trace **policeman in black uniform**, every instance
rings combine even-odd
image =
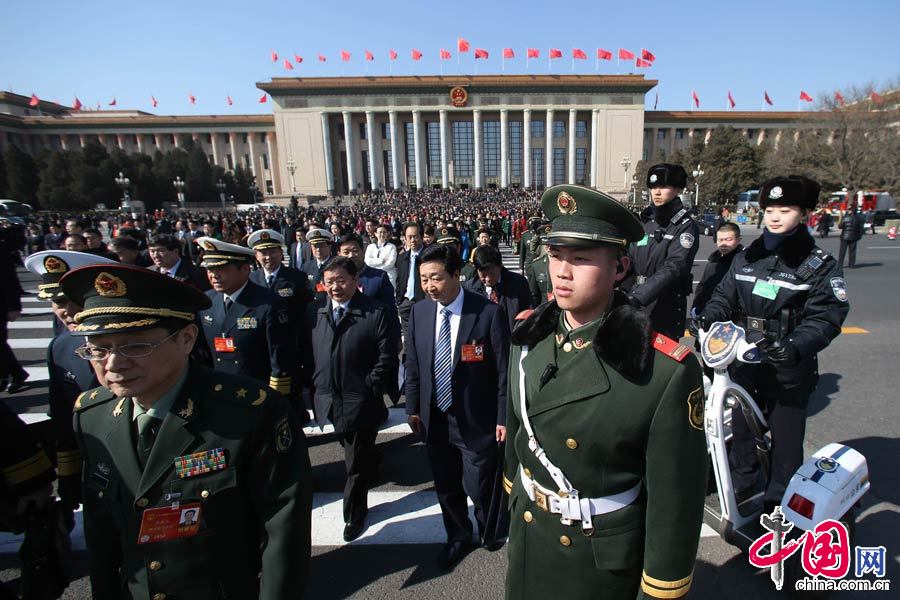
[[[699,230],[679,197],[687,183],[687,174],[682,166],[662,162],[648,170],[647,185],[650,190],[651,203],[640,215],[646,235],[639,241],[630,245],[628,252],[632,262],[631,272],[622,285],[633,305],[644,308],[649,311],[653,328],[658,332],[676,340],[683,336],[685,325],[686,299],[692,290],[691,268],[699,246]]]
[[[295,347],[288,306],[282,297],[271,291],[250,281],[250,266],[254,259],[254,252],[248,248],[228,243],[209,237],[200,237],[197,242],[204,251],[201,266],[207,269],[212,289],[206,292],[212,302],[211,307],[200,312],[203,333],[213,357],[213,367],[223,372],[248,375],[268,385],[286,397],[291,394],[292,372],[296,361]]]
[[[818,381],[817,355],[839,334],[849,309],[848,296],[840,265],[829,253],[817,247],[804,222],[817,203],[820,187],[816,182],[801,176],[775,177],[760,188],[760,208],[765,211],[763,235],[755,240],[743,253],[736,256],[730,268],[692,328],[707,327],[713,322],[731,320],[745,327],[751,340],[757,338],[764,351],[763,362],[756,365],[740,364],[733,367],[732,377],[750,393],[766,414],[772,436],[771,475],[765,489],[764,501],[766,513],[779,503],[792,475],[802,463],[807,402]],[[755,458],[755,442],[740,411],[734,411],[732,449],[730,455],[735,490],[740,502],[754,495],[759,468]]]

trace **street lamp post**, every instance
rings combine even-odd
[[[292,157],[287,160],[286,167],[289,173],[292,191],[296,193],[296,188],[294,178],[294,174],[297,168],[296,164]]]
[[[220,201],[223,208],[224,208],[226,200],[225,194],[226,186],[225,182],[220,178],[216,182],[216,187],[219,193]]]
[[[624,171],[623,187],[627,187],[628,181],[628,173],[631,163],[629,155],[624,155],[620,163]]]
[[[696,169],[692,173],[695,180],[695,188],[694,201],[695,207],[699,210],[700,206],[699,199],[699,178],[704,175],[704,171],[701,168],[699,163]]]
[[[115,183],[121,187],[123,192],[122,208],[130,208],[130,198],[129,189],[131,182],[129,178],[124,176],[123,172],[120,171],[117,178],[115,179]]]
[[[636,200],[637,184],[637,178],[636,174],[632,174],[632,205],[636,206],[637,204]]]
[[[185,196],[184,191],[186,184],[184,180],[182,180],[180,176],[176,176],[175,180],[173,181],[173,185],[175,188],[180,208],[183,209],[185,208]]]

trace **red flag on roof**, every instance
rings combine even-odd
[[[845,100],[843,96],[839,91],[835,91],[834,96],[835,101],[841,106],[845,106]]]
[[[321,54],[318,54],[317,59],[318,57],[318,61],[323,62],[323,63],[327,61],[327,57]]]
[[[551,59],[555,59],[562,58],[562,51],[556,48],[551,48],[549,51],[549,56]]]
[[[365,60],[369,61],[373,61],[374,59],[374,54],[367,50],[365,52]]]
[[[619,48],[618,53],[618,58],[622,60],[633,60],[635,57],[634,53],[626,49]]]
[[[575,59],[584,60],[588,59],[586,54],[582,49],[574,48],[572,51],[572,58]]]
[[[646,49],[642,49],[641,54],[641,58],[647,61],[648,61],[652,62],[656,60],[656,58],[654,54],[650,51]]]
[[[729,89],[727,93],[727,97],[730,107],[731,108],[735,108],[736,104],[732,94],[730,90]]]
[[[76,97],[75,96],[75,100],[73,104],[72,109],[77,111],[81,110],[82,106],[83,106],[80,100]]]
[[[284,59],[283,64],[283,65],[286,70],[293,70],[294,68],[293,64],[291,63],[289,59]]]
[[[808,94],[805,91],[801,90],[799,98],[801,101],[812,102],[813,102],[813,98]]]
[[[636,67],[639,68],[647,68],[652,67],[653,63],[650,61],[641,58],[637,58],[635,62]]]
[[[476,48],[474,52],[474,58],[477,59],[485,59],[489,58],[489,54],[487,50],[479,48]]]
[[[440,59],[443,60],[447,60],[451,58],[451,52],[445,49],[440,49]]]
[[[38,97],[33,93],[30,100],[29,101],[29,105],[33,107],[38,105],[40,101]]]
[[[278,61],[278,55],[275,51],[271,51],[271,59],[273,63]]]
[[[468,52],[470,49],[470,45],[468,41],[462,38],[458,38],[457,42],[457,46],[458,52]]]
[[[233,101],[230,95],[227,95],[226,100],[226,101],[229,107],[233,105]]]
[[[695,107],[698,108],[700,107],[700,100],[698,95],[696,91],[692,90],[692,97]]]
[[[154,97],[156,96],[151,96],[151,99],[152,107],[155,108],[158,106],[158,100]]]
[[[510,48],[504,48],[503,51],[503,58],[506,59],[510,59],[515,57],[514,49]]]
[[[267,94],[264,93],[260,98],[259,97],[258,103],[266,103],[267,101]]]
[[[877,104],[881,104],[884,100],[882,96],[875,91],[871,91],[870,97],[871,101]]]
[[[295,54],[294,57],[294,59],[297,64],[301,64],[303,62],[303,58],[299,55]]]
[[[192,94],[189,93],[188,98],[190,103],[193,105],[196,103],[196,97]]]
[[[539,58],[539,49],[535,48],[528,48],[527,51],[527,58]]]
[[[341,50],[340,54],[341,56],[341,60],[345,62],[349,62],[351,58],[351,54],[350,52],[345,50]]]
[[[411,58],[416,61],[420,61],[423,56],[422,52],[417,49],[412,49],[411,54]]]
[[[597,51],[597,59],[602,60],[611,60],[613,56],[612,52],[604,49],[598,48]]]
[[[115,97],[113,97],[113,98],[109,104],[109,106],[115,106],[117,105],[117,101]]]
[[[394,50],[392,48],[389,52],[389,59],[392,60],[396,60],[398,57],[398,53]]]
[[[771,106],[773,105],[773,102],[767,92],[767,91],[764,90],[764,99],[765,103]]]

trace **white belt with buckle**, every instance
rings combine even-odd
[[[565,492],[561,494],[553,491],[539,484],[525,473],[520,465],[520,476],[528,498],[544,511],[560,515],[562,520],[570,521],[582,520],[582,503],[586,503],[592,516],[603,515],[623,508],[636,500],[640,493],[642,485],[640,481],[631,488],[618,494],[603,497],[575,499],[568,496]]]

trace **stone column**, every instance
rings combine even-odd
[[[483,129],[481,117],[481,111],[478,109],[473,109],[473,132],[474,154],[474,176],[475,182],[474,187],[481,190],[484,186],[483,175]]]
[[[530,188],[532,184],[531,159],[531,109],[523,109],[523,187]]]
[[[501,188],[508,188],[509,182],[509,140],[508,113],[508,109],[501,109],[500,114],[500,122],[501,128],[500,133],[501,141],[501,167],[500,171],[501,177]]]
[[[229,147],[232,159],[232,170],[239,164],[238,157],[236,152],[235,139],[236,135],[233,131],[228,133],[229,143]],[[226,160],[226,169],[228,165]]]
[[[139,133],[135,135],[137,150],[139,154],[144,154],[143,134]]]
[[[424,145],[422,139],[423,127],[421,111],[414,109],[413,114],[414,152],[416,164],[416,185],[418,189],[424,189],[428,187],[427,178],[427,166],[424,155]]]
[[[213,160],[214,166],[220,166],[220,156],[218,142],[218,134],[214,132],[210,133],[211,145],[211,151],[213,156]],[[141,146],[141,139],[139,135],[138,139],[138,143],[139,149]]]
[[[86,139],[84,134],[78,134],[79,143],[79,147],[83,149],[85,147],[86,143]],[[158,139],[157,141],[157,146],[158,144]],[[156,133],[155,136],[156,138]]]
[[[554,111],[549,108],[546,113],[545,138],[545,188],[549,188],[554,184],[553,179],[553,129]]]
[[[66,134],[60,134],[59,137],[60,143],[60,147],[62,151],[67,151],[68,149],[68,144],[66,138]],[[3,150],[1,149],[0,149],[1,152]]]
[[[325,112],[320,113],[323,136],[323,148],[325,163],[325,168],[326,188],[328,195],[333,195],[334,191],[334,179],[333,162],[330,130],[329,115]],[[274,159],[270,154],[270,160]]]
[[[374,111],[365,111],[366,118],[369,165],[368,163],[370,183],[373,190],[378,189],[382,182],[381,171],[378,167],[379,163],[379,155],[378,148],[380,145],[375,142],[380,141],[380,132],[376,131],[375,115]],[[375,139],[377,134],[378,140]]]
[[[568,149],[568,182],[571,186],[575,184],[576,172],[575,166],[576,146],[576,133],[577,113],[577,109],[570,109],[569,114]]]
[[[273,145],[274,134],[270,132],[265,132],[265,140],[269,163],[272,180],[273,190],[276,194],[284,192],[281,185],[280,173],[276,166],[278,162],[276,155],[277,149],[277,145]]]
[[[405,177],[401,177],[401,172],[405,174],[406,170],[404,161],[401,156],[400,150],[401,146],[400,133],[400,129],[398,126],[398,117],[396,111],[390,110],[389,114],[391,145],[391,168],[394,189],[398,189],[402,188],[405,181]]]
[[[348,193],[357,189],[357,180],[355,170],[355,139],[353,127],[352,114],[348,111],[344,111],[342,115],[343,117],[346,156],[348,183],[348,189],[344,193]]]
[[[590,183],[591,187],[596,188],[598,183],[597,174],[597,153],[598,145],[597,140],[599,132],[599,109],[593,109],[590,132],[590,166]]]
[[[173,134],[174,146],[176,149],[181,148],[181,145],[180,134],[176,132]]]
[[[449,163],[448,159],[449,153],[449,147],[447,127],[448,126],[447,117],[447,111],[443,109],[439,111],[440,127],[440,144],[442,188],[447,190],[450,186],[449,177]]]
[[[247,135],[250,157],[251,171],[257,180],[257,184],[261,189],[263,186],[262,175],[257,167],[257,158],[254,140],[254,132],[250,131]]]

